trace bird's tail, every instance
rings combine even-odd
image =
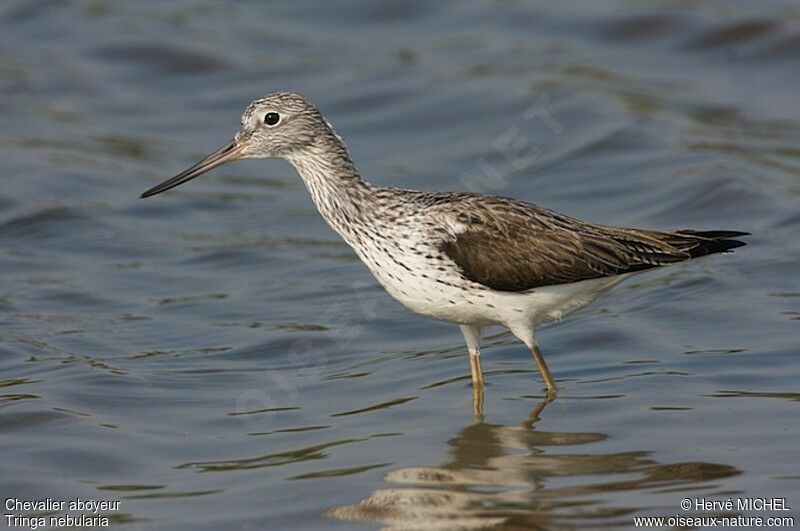
[[[711,231],[679,230],[676,234],[689,237],[698,244],[689,250],[692,258],[709,254],[727,252],[739,247],[746,245],[746,243],[735,238],[750,235],[746,232],[734,231],[723,231],[719,230]]]

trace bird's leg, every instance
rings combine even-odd
[[[482,420],[483,413],[484,399],[484,385],[473,385],[472,388],[473,417],[478,421]]]
[[[513,322],[506,324],[511,332],[529,348],[533,356],[539,371],[547,388],[547,401],[553,400],[556,397],[557,389],[555,382],[543,357],[535,341],[533,327],[529,322]]]
[[[544,359],[538,346],[534,343],[531,351],[535,361],[547,388],[547,396],[550,401],[557,395],[557,388],[554,380]]]
[[[470,325],[460,325],[461,330],[465,338],[467,344],[469,355],[470,366],[473,386],[484,386],[484,381],[480,360],[480,343],[481,327]]]
[[[484,381],[480,358],[480,349],[481,327],[468,325],[461,325],[461,329],[467,345],[472,379],[472,391],[473,415],[476,419],[481,420],[483,414],[484,396]]]
[[[473,385],[481,387],[484,385],[484,379],[480,359],[480,354],[478,350],[474,351],[470,350],[469,355],[470,366]]]

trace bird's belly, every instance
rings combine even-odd
[[[455,265],[440,261],[431,261],[416,254],[401,252],[394,254],[377,252],[377,246],[369,248],[354,246],[361,259],[368,267],[373,275],[392,297],[414,312],[435,319],[459,324],[482,325],[521,323],[534,325],[560,319],[569,313],[583,307],[604,291],[621,281],[626,275],[607,277],[560,285],[545,286],[522,292],[497,291],[475,283],[466,281],[457,271]]]
[[[535,325],[558,320],[586,306],[602,294],[626,278],[629,275],[618,275],[618,276],[598,278],[572,283],[540,287],[524,292],[493,292],[498,295],[499,304],[508,310],[505,314],[506,322],[522,321]]]
[[[390,278],[383,272],[373,272],[379,281],[393,298],[416,313],[440,320],[454,323],[486,326],[495,324],[524,323],[535,325],[557,320],[587,305],[599,295],[623,280],[626,275],[596,279],[567,284],[543,287],[523,292],[504,292],[487,289],[482,289],[408,275],[404,277],[397,272]]]
[[[492,300],[488,289],[485,294],[477,294],[457,288],[438,284],[434,282],[418,282],[411,286],[400,286],[388,283],[383,285],[388,293],[399,302],[414,312],[435,319],[453,323],[483,325],[499,324],[501,320],[501,314],[496,305],[491,304],[487,299]]]

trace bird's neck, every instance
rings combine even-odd
[[[354,235],[353,231],[369,214],[368,210],[374,187],[361,178],[341,138],[332,130],[320,135],[306,148],[287,157],[288,161],[295,167],[307,188],[317,209],[330,226],[336,231],[350,244]]]

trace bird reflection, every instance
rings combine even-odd
[[[465,427],[449,442],[450,450],[447,460],[439,467],[418,467],[399,469],[388,473],[384,480],[392,486],[374,491],[369,497],[355,504],[331,509],[325,515],[341,520],[378,523],[386,529],[475,529],[499,526],[505,529],[567,529],[589,525],[594,520],[599,526],[630,526],[630,515],[640,509],[634,506],[613,506],[605,498],[604,493],[680,486],[683,490],[692,484],[737,475],[740,471],[728,465],[698,462],[661,464],[648,457],[649,452],[639,451],[607,454],[567,452],[559,448],[591,444],[608,438],[603,433],[564,433],[536,431],[534,425],[550,401],[541,401],[520,425],[505,426],[476,421]],[[474,395],[474,400],[482,402],[482,397]]]
[[[474,420],[480,422],[483,420],[484,398],[485,394],[484,390],[484,386],[472,386],[472,398],[473,416]],[[532,429],[534,423],[540,418],[540,414],[548,404],[550,404],[556,397],[551,394],[547,394],[544,399],[540,401],[530,414],[528,419],[522,425]]]

